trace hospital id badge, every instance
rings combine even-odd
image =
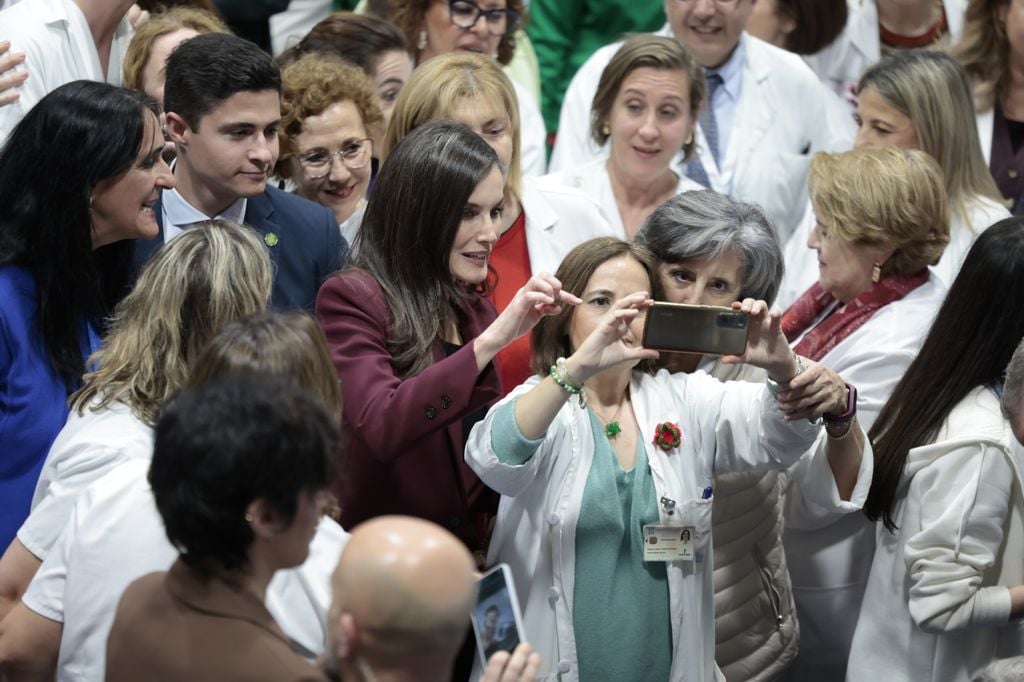
[[[676,561],[693,562],[695,557],[695,549],[694,545],[695,529],[691,526],[648,524],[643,526],[643,561],[661,562]]]

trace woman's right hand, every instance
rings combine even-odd
[[[594,329],[566,361],[566,369],[571,379],[581,384],[594,375],[604,370],[626,362],[649,359],[656,359],[660,356],[657,351],[643,348],[640,339],[632,335],[631,323],[654,302],[646,292],[640,292],[618,299],[602,317]]]
[[[520,336],[530,331],[541,318],[561,312],[563,304],[578,305],[582,301],[570,292],[562,290],[560,281],[547,273],[541,273],[531,277],[492,324],[477,337],[475,344],[478,365],[482,370],[498,352]]]

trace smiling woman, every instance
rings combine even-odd
[[[504,182],[497,153],[476,133],[452,121],[435,121],[420,126],[395,146],[382,167],[363,219],[358,253],[353,266],[324,283],[315,305],[342,386],[348,454],[344,486],[336,486],[345,528],[383,514],[407,514],[431,520],[450,529],[472,550],[483,552],[497,501],[463,463],[464,434],[501,392],[495,355],[544,316],[560,310],[560,301],[579,302],[574,296],[562,293],[558,282],[546,274],[531,277],[499,316],[485,297],[490,256],[498,234],[504,202]]]
[[[0,470],[0,546],[7,547],[28,512],[30,499],[46,452],[68,415],[67,396],[79,385],[87,357],[98,345],[98,332],[116,301],[125,293],[132,244],[124,240],[153,237],[157,232],[152,207],[160,189],[174,186],[170,171],[160,156],[163,145],[153,102],[140,93],[95,82],[78,81],[62,86],[43,98],[16,127],[0,155],[0,344],[0,376],[7,377],[0,389],[0,442],[4,443]]]
[[[283,92],[280,134],[281,153],[275,169],[278,176],[294,182],[297,193],[331,209],[348,243],[352,245],[359,231],[372,169],[370,161],[374,147],[373,140],[380,137],[383,118],[369,79],[361,70],[327,54],[309,53],[282,69]]]

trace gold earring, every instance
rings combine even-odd
[[[250,513],[246,513],[244,517],[245,519],[248,523],[252,523],[254,520],[254,516]]]
[[[878,283],[881,278],[881,265],[878,263],[874,263],[872,270],[872,283]]]
[[[609,124],[606,122],[604,123],[603,123],[601,127],[601,131],[602,135],[606,136],[610,135],[610,128]]]
[[[692,131],[688,136],[684,143],[684,146],[689,146],[693,143],[694,139]]]

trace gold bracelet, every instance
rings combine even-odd
[[[847,422],[847,427],[843,435],[835,436],[829,431],[827,422],[826,421],[825,429],[828,439],[834,441],[841,441],[847,439],[853,431],[853,427],[857,420],[853,419]]]

